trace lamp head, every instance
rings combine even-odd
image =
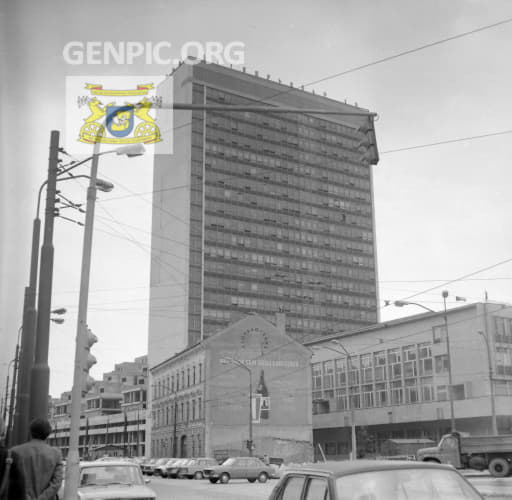
[[[443,298],[447,298],[449,294],[450,293],[446,290],[443,290],[442,292],[442,296]]]
[[[397,300],[393,302],[396,307],[402,307],[407,305],[409,304],[405,301],[401,300]]]
[[[65,318],[50,318],[51,321],[57,324],[63,324],[65,320],[63,319]]]
[[[104,192],[109,192],[113,190],[114,186],[112,183],[99,178],[97,179],[96,180],[96,188],[101,191]]]
[[[116,154],[119,155],[125,155],[129,157],[132,157],[144,155],[145,149],[144,145],[139,143],[140,144],[133,144],[125,146],[120,147],[116,149]]]

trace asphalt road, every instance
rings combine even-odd
[[[277,480],[271,480],[263,484],[257,482],[252,484],[245,480],[232,480],[227,484],[212,484],[207,480],[165,479],[157,477],[151,479],[149,486],[156,492],[158,500],[176,500],[180,499],[195,500],[267,500]],[[504,478],[493,478],[488,475],[468,476],[467,478],[486,498],[493,500],[512,500],[512,477]]]

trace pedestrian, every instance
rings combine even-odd
[[[19,456],[11,451],[8,451],[5,445],[5,438],[6,428],[3,420],[0,416],[0,500],[19,500],[25,498],[25,487],[22,464],[20,464]]]
[[[12,451],[18,455],[23,465],[25,480],[26,500],[57,500],[57,493],[61,485],[63,478],[63,469],[62,458],[60,450],[51,446],[46,443],[46,439],[50,434],[52,429],[47,419],[37,418],[31,422],[30,427],[31,440],[18,446],[13,447]]]

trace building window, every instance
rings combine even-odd
[[[365,408],[369,408],[373,407],[373,388],[372,384],[367,384],[369,385],[364,385],[362,386],[363,396],[363,407]]]
[[[440,326],[435,326],[432,328],[433,332],[433,342],[434,344],[444,342],[446,338],[446,329],[445,325],[438,325]]]
[[[399,405],[403,403],[403,393],[402,382],[400,381],[392,381],[391,384],[391,404],[395,405]]]
[[[418,345],[418,351],[419,375],[432,375],[433,371],[432,348],[430,343],[424,343]]]
[[[436,374],[444,373],[448,371],[449,362],[447,354],[442,354],[444,355],[439,355],[435,356],[435,370]]]
[[[190,368],[187,368],[187,387],[190,387],[191,383],[190,372]]]
[[[434,399],[434,395],[433,378],[431,377],[423,377],[420,379],[421,393],[421,397],[422,401],[433,401]]]
[[[202,363],[199,363],[199,371],[198,375],[199,379],[199,384],[202,380]]]
[[[401,359],[401,355],[400,348],[395,348],[390,350],[389,348],[388,353],[389,373],[390,379],[394,379],[401,378],[402,370]]]
[[[464,384],[458,384],[452,386],[452,392],[454,401],[455,400],[461,400],[465,399],[465,388]]]
[[[198,419],[201,419],[202,411],[202,399],[200,396],[198,399],[198,404],[197,415]]]
[[[336,389],[335,395],[335,399],[336,409],[339,410],[344,410],[348,409],[347,404],[347,400],[346,389],[344,388],[338,388],[340,389]]]
[[[351,387],[350,390],[350,409],[357,409],[361,408],[361,396],[359,392],[359,387]]]
[[[419,397],[417,385],[416,380],[415,378],[411,379],[406,379],[405,382],[405,403],[416,403],[419,401]]]
[[[416,348],[413,344],[409,346],[403,346],[403,370],[405,378],[412,377],[417,377],[417,368],[416,363],[417,355]]]
[[[196,417],[196,401],[194,398],[192,401],[192,420],[195,421]]]
[[[337,387],[344,387],[346,384],[346,362],[345,358],[337,358],[339,359],[335,359],[335,382]]]
[[[445,385],[440,385],[438,386],[437,387],[437,400],[440,401],[447,401],[448,399],[448,393],[447,386]]]
[[[326,388],[332,388],[334,385],[334,369],[333,362],[334,361],[331,360],[323,362],[323,387]]]
[[[194,364],[193,369],[193,385],[197,384],[196,383],[196,367]]]
[[[313,390],[316,390],[321,389],[322,385],[322,381],[321,364],[319,363],[313,363],[312,366],[312,380]]]
[[[382,351],[374,353],[374,363],[375,377],[375,381],[381,381],[386,380],[386,355],[385,351]]]
[[[385,381],[384,383],[376,383],[375,386],[375,406],[380,407],[387,405],[388,401],[386,385]]]
[[[373,382],[372,354],[365,354],[361,356],[361,366],[362,378],[362,382],[365,383]]]

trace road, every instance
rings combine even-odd
[[[277,480],[271,480],[264,484],[258,483],[251,484],[244,480],[232,480],[227,484],[212,484],[206,480],[193,480],[163,479],[158,477],[151,479],[149,486],[156,492],[158,500],[174,500],[178,499],[195,500],[267,500]],[[479,475],[466,477],[485,497],[494,500],[512,500],[512,477],[500,479],[491,477],[487,475]]]

